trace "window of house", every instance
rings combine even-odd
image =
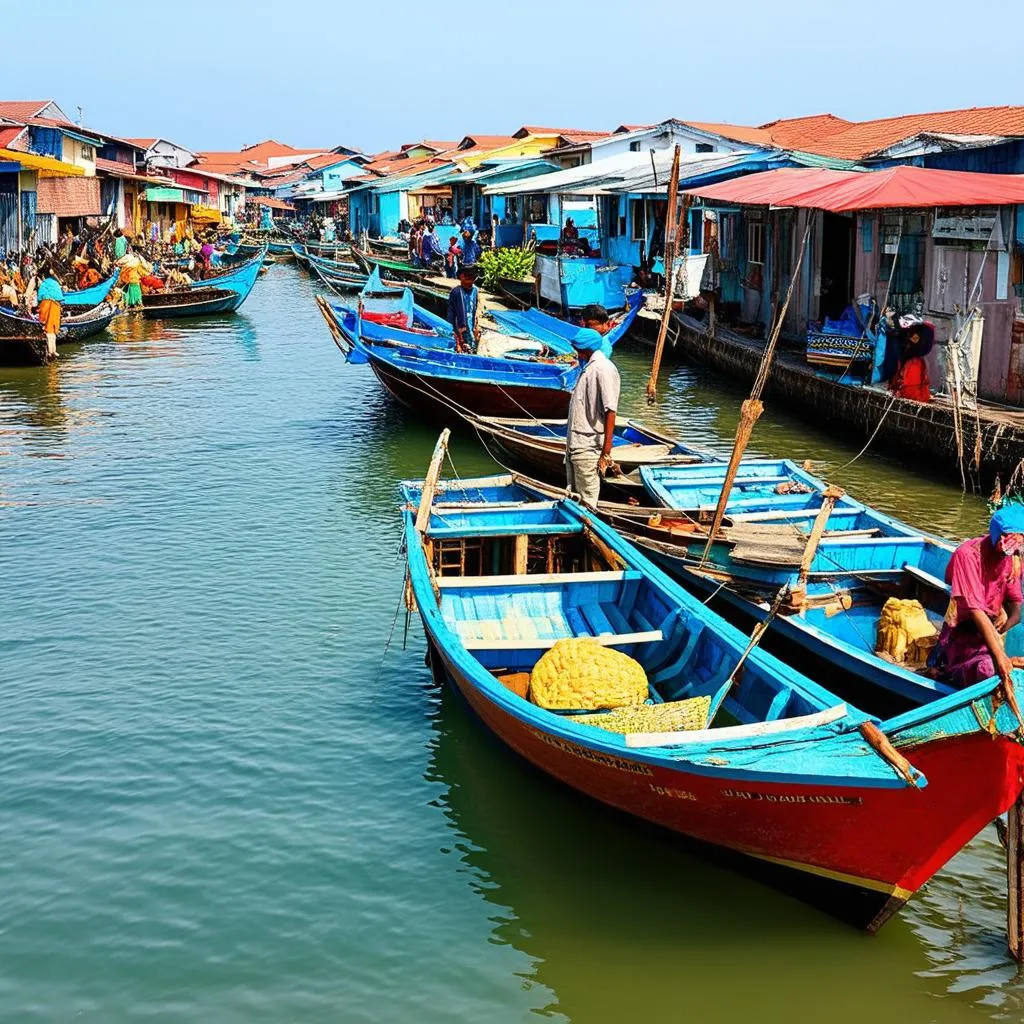
[[[890,294],[892,303],[899,309],[910,308],[923,292],[923,282],[926,228],[926,218],[922,215],[902,215],[893,214],[882,216],[879,228],[879,281],[888,283],[891,275],[892,283]]]
[[[649,232],[650,220],[647,207],[644,200],[636,199],[630,201],[631,225],[631,241],[646,241]]]
[[[712,144],[708,143],[697,143],[694,150],[698,153],[712,153],[716,151],[716,147]]]
[[[636,140],[629,143],[629,152],[639,152],[641,147],[640,140]]]
[[[85,144],[81,144],[80,148],[81,158],[87,160],[92,160],[96,157],[92,146]]]
[[[534,195],[532,194],[527,196],[527,218],[530,223],[538,223],[542,224],[548,222],[548,199],[546,195]]]
[[[762,221],[752,220],[747,222],[747,262],[762,265],[764,261],[764,226]]]
[[[733,213],[719,215],[719,256],[722,262],[727,263],[733,261],[736,255],[736,232],[738,215]]]

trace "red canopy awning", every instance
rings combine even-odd
[[[1024,204],[1024,175],[991,174],[937,170],[912,166],[900,166],[877,171],[840,171],[825,169],[782,169],[754,174],[709,186],[686,190],[687,194],[718,202],[818,209],[834,212],[879,209],[991,206]]]
[[[274,209],[292,211],[296,208],[291,204],[275,198],[261,197],[250,197],[245,201],[258,205]]]

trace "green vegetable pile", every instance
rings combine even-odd
[[[495,288],[501,278],[516,280],[532,280],[535,263],[535,254],[532,249],[509,247],[484,250],[479,257],[478,266],[482,272],[484,287]]]

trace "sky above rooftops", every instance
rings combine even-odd
[[[310,0],[281,18],[254,17],[252,2],[177,0],[174,19],[177,25],[202,25],[204,36],[223,40],[228,52],[245,56],[233,73],[225,73],[221,58],[185,57],[188,73],[181,73],[182,52],[160,7],[137,7],[121,30],[121,45],[111,45],[110,24],[97,6],[76,0],[48,0],[46,18],[47,44],[55,52],[90,54],[89,59],[40,61],[37,48],[16,46],[5,52],[0,99],[52,98],[75,120],[82,105],[85,125],[123,137],[161,136],[194,150],[230,150],[272,137],[298,145],[352,145],[369,153],[419,139],[456,139],[475,131],[502,135],[526,124],[602,129],[674,118],[749,124],[828,111],[853,121],[913,112],[1022,102],[1016,47],[1021,19],[1001,0],[974,0],[969,16],[974,43],[956,48],[964,27],[965,9],[947,0],[865,0],[852,12],[846,5],[818,4],[809,18],[805,1],[784,0],[771,5],[735,0],[706,50],[693,39],[692,9],[673,0],[652,0],[638,9],[613,0],[591,0],[582,19],[576,4],[520,0],[512,22],[502,4],[472,8],[471,45],[457,46],[457,59],[415,60],[416,31],[395,34],[394,26],[421,24],[422,4],[396,0],[386,7]],[[38,8],[17,4],[3,16],[10,38],[26,39],[38,31]],[[672,67],[672,81],[633,72],[635,68]],[[491,58],[506,45],[515,56],[508,71]],[[433,84],[408,81],[431,67],[438,78]],[[428,32],[424,44],[429,55],[438,52]],[[954,47],[955,74],[943,64]],[[531,30],[532,44],[522,45],[523,26]],[[423,102],[424,89],[445,102]],[[135,46],[123,33],[137,33]]]

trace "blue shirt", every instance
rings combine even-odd
[[[443,255],[443,251],[435,232],[425,232],[421,244],[421,256],[424,262],[430,262],[437,256]]]
[[[463,265],[472,265],[476,263],[480,257],[481,249],[480,245],[472,237],[469,240],[463,239],[462,243],[463,253]]]
[[[447,320],[457,332],[464,328],[468,333],[472,333],[475,322],[479,291],[475,284],[468,293],[459,283],[449,294],[447,313]]]
[[[463,231],[469,231],[472,237],[476,235],[477,227],[472,217],[473,216],[467,216],[461,223],[459,228]]]
[[[47,277],[38,288],[37,297],[39,301],[49,300],[61,302],[64,297],[60,284],[52,277]]]

